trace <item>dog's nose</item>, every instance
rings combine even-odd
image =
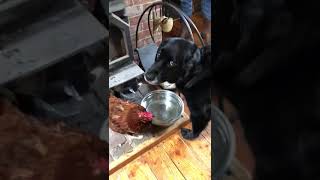
[[[156,75],[155,73],[147,72],[145,75],[146,79],[149,81],[155,80],[154,79]]]

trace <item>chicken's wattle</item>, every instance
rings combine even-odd
[[[152,113],[150,112],[138,112],[138,114],[139,118],[143,118],[148,121],[152,121],[153,117],[154,117]]]

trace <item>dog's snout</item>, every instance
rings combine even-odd
[[[145,75],[146,79],[149,81],[151,81],[155,79],[156,75],[156,73],[151,72],[147,72]]]

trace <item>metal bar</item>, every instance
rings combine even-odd
[[[133,54],[131,41],[130,36],[129,24],[121,19],[121,18],[117,16],[113,13],[111,13],[109,17],[110,23],[113,24],[118,27],[121,31],[126,45],[126,53],[129,54],[130,59],[133,59]]]
[[[113,69],[119,67],[120,67],[120,65],[125,63],[130,62],[130,57],[129,55],[125,55],[125,56],[120,57],[115,60],[113,60],[113,61],[109,63],[109,69]]]
[[[189,17],[183,13],[180,9],[173,5],[169,3],[165,2],[156,2],[152,4],[145,9],[142,14],[139,18],[136,30],[136,48],[138,48],[138,34],[139,26],[143,16],[148,10],[151,11],[153,7],[158,5],[167,6],[173,9],[178,12],[178,13],[182,19],[182,20],[187,27],[189,33],[191,37],[192,41],[194,41],[194,37],[193,36],[192,31],[189,24],[191,24],[192,28],[196,31],[196,33],[198,36],[203,47],[205,46],[204,42],[201,36],[199,31],[195,25]],[[148,17],[148,24],[149,32],[151,31],[150,27],[150,23],[149,22],[150,18]],[[150,15],[150,11],[148,14],[148,16]],[[152,34],[151,32],[151,36],[152,38]]]

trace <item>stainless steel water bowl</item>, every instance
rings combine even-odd
[[[141,104],[144,108],[145,107],[147,111],[152,113],[154,116],[153,121],[152,119],[152,124],[159,126],[169,126],[171,125],[182,116],[182,114],[184,111],[184,104],[181,98],[176,94],[168,90],[156,90],[149,93],[142,99]]]

